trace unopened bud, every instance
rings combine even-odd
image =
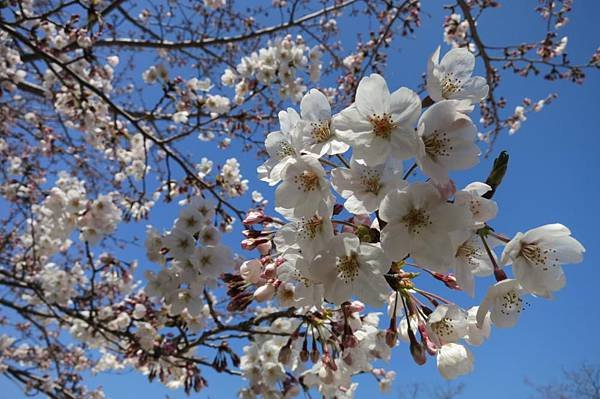
[[[305,348],[303,348],[300,352],[299,356],[301,361],[303,362],[307,362],[309,359],[309,353],[307,349]]]
[[[448,288],[456,290],[461,290],[460,286],[458,284],[455,276],[448,274],[444,274],[436,272],[432,272],[433,277],[440,281],[442,281]]]
[[[425,351],[420,343],[416,342],[410,344],[410,351],[413,358],[413,359],[417,365],[424,365],[426,362],[426,356]]]
[[[398,334],[395,330],[389,329],[387,331],[386,329],[385,341],[388,347],[392,348],[396,346],[398,335]]]
[[[262,276],[263,278],[268,279],[275,278],[276,276],[276,272],[277,266],[273,263],[268,263],[264,268]]]
[[[316,347],[313,347],[310,354],[311,360],[313,363],[317,363],[319,360],[320,354]]]
[[[290,346],[286,344],[286,345],[281,348],[279,352],[278,359],[279,362],[283,364],[287,364],[290,362],[292,355],[292,351]]]
[[[258,301],[259,302],[263,302],[272,299],[272,298],[275,293],[275,287],[270,283],[266,283],[268,284],[265,284],[260,287],[258,287],[254,293],[254,299]]]
[[[262,269],[262,265],[260,261],[256,259],[252,259],[244,262],[240,267],[240,274],[244,280],[250,283],[255,284],[259,282],[261,278]]]
[[[362,302],[358,301],[352,301],[348,306],[347,308],[350,313],[361,312],[365,309],[365,305]]]
[[[426,355],[425,351],[422,346],[417,340],[412,329],[411,330],[410,325],[407,331],[410,343],[410,351],[413,358],[417,365],[421,365],[425,364],[426,360]]]

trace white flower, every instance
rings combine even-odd
[[[471,223],[470,214],[463,208],[446,202],[435,187],[428,183],[414,183],[404,190],[394,190],[387,194],[380,207],[380,217],[388,224],[382,229],[381,236],[382,246],[388,257],[395,261],[401,260],[410,255],[418,265],[425,266],[441,272],[447,271],[455,254],[449,234],[454,231],[466,229]]]
[[[206,221],[211,221],[214,216],[215,212],[215,208],[213,204],[209,201],[200,196],[196,196],[191,199],[189,203],[189,206],[194,208],[203,216]]]
[[[208,245],[196,249],[195,254],[195,258],[197,259],[200,271],[205,277],[216,278],[227,269],[233,267],[233,258],[229,248],[222,245]]]
[[[172,120],[176,123],[187,123],[188,121],[189,112],[187,111],[178,111],[172,115]]]
[[[489,313],[486,315],[482,324],[481,327],[478,327],[476,317],[479,307],[475,306],[469,309],[467,318],[468,330],[468,335],[464,338],[470,345],[477,346],[481,345],[490,335],[491,331],[491,321]]]
[[[438,351],[437,356],[437,367],[443,377],[448,380],[453,379],[461,375],[469,373],[473,370],[473,357],[469,349],[462,345],[454,343],[444,344]]]
[[[569,229],[561,224],[548,224],[528,231],[524,234],[519,232],[506,246],[502,255],[502,264],[512,263],[516,279],[525,290],[535,295],[550,298],[553,291],[559,290],[567,283],[561,265],[568,263],[581,263],[585,249],[577,240],[572,237]]]
[[[203,305],[199,296],[201,291],[197,289],[184,288],[180,288],[167,295],[166,302],[170,304],[169,314],[174,315],[178,315],[187,309],[188,313],[193,316],[201,313]]]
[[[270,158],[257,170],[262,175],[260,179],[267,182],[271,185],[277,184],[281,179],[282,172],[288,164],[300,155],[294,132],[296,126],[300,120],[300,117],[294,109],[288,107],[288,110],[279,112],[280,131],[270,132],[265,141],[265,146]]]
[[[219,95],[207,95],[207,99],[205,104],[211,113],[222,114],[229,112],[230,108],[230,100],[226,97]]]
[[[454,100],[445,100],[433,105],[424,112],[419,121],[418,128],[418,150],[416,156],[417,163],[424,173],[437,182],[443,184],[449,180],[448,172],[452,170],[462,170],[470,168],[479,162],[480,151],[475,142],[477,130],[470,118],[464,112],[472,110],[472,106],[468,106],[465,102]]]
[[[467,318],[467,313],[456,305],[438,305],[427,321],[427,328],[431,339],[438,347],[448,343],[456,342],[465,337],[468,331]]]
[[[175,223],[175,227],[188,233],[193,235],[200,231],[206,223],[204,216],[193,206],[187,206],[181,210],[178,218]]]
[[[438,47],[429,60],[428,64],[426,88],[429,95],[435,102],[447,99],[465,99],[474,103],[483,100],[487,95],[489,89],[485,78],[477,76],[471,77],[475,64],[475,58],[471,52],[464,48],[455,48],[446,53],[439,63],[440,47]]]
[[[161,251],[164,246],[163,240],[161,235],[156,230],[149,226],[146,233],[147,237],[145,241],[146,253],[148,259],[152,262],[160,264],[165,264],[165,258]]]
[[[206,245],[216,245],[220,242],[221,234],[219,230],[214,225],[207,224],[201,229],[198,235],[198,239],[201,244]]]
[[[379,246],[372,244],[361,243],[357,236],[345,233],[337,236],[330,241],[330,249],[317,256],[311,266],[311,273],[317,281],[323,283],[326,299],[338,305],[345,301],[349,301],[354,296],[371,305],[381,305],[386,299],[389,287],[383,275],[389,270],[390,263]]]
[[[281,281],[286,282],[295,283],[294,295],[295,299],[295,306],[312,306],[321,307],[323,303],[324,289],[323,284],[313,279],[310,269],[310,264],[300,253],[286,253],[284,256],[284,262],[277,269],[277,276]]]
[[[178,228],[174,228],[170,233],[163,238],[163,243],[169,250],[169,255],[176,259],[184,261],[192,255],[195,247],[195,238],[188,232]]]
[[[478,182],[469,183],[464,189],[455,193],[455,203],[458,205],[463,205],[469,209],[477,226],[481,226],[481,224],[496,217],[498,211],[498,207],[495,201],[481,197],[486,193],[492,190],[490,186],[484,183]]]
[[[301,251],[308,260],[312,260],[317,253],[325,249],[329,244],[329,242],[334,236],[332,223],[329,217],[323,217],[318,214],[308,217],[302,217],[296,221],[287,224],[277,231],[274,239],[274,243],[278,251],[283,252],[293,249]]]
[[[464,292],[473,297],[475,288],[474,281],[474,276],[487,276],[493,274],[493,264],[487,252],[480,236],[467,230],[450,233],[453,244],[456,249],[455,258],[453,263],[456,281]],[[491,249],[500,242],[491,237],[487,237],[486,240]],[[492,251],[492,256],[496,259],[495,255]]]
[[[331,196],[328,183],[325,177],[325,172],[318,159],[311,155],[304,155],[287,165],[283,172],[283,182],[277,188],[275,194],[276,201],[275,202],[277,207],[290,209],[296,217],[311,216],[318,210],[323,209],[323,206],[327,207]]]
[[[364,214],[376,211],[379,207],[381,202],[387,193],[392,190],[405,187],[406,183],[402,178],[402,163],[394,160],[389,160],[384,164],[377,165],[372,167],[365,165],[363,161],[357,161],[353,159],[349,168],[336,168],[331,171],[331,182],[333,187],[342,197],[346,199],[344,206],[349,212],[356,214]]]
[[[300,106],[302,119],[298,126],[299,143],[301,144],[301,148],[318,156],[340,154],[346,152],[349,148],[348,144],[342,142],[336,134],[335,130],[332,124],[331,106],[326,96],[320,91],[312,88],[302,99]]]
[[[334,120],[334,125],[340,137],[352,146],[354,158],[363,160],[370,166],[384,163],[390,154],[396,158],[401,160],[409,158],[415,154],[415,135],[413,126],[419,115],[421,107],[418,95],[408,88],[401,88],[390,94],[388,87],[383,77],[377,74],[373,74],[368,77],[361,79],[357,89],[355,103],[341,112]]]
[[[477,312],[477,325],[480,329],[484,324],[486,316],[490,312],[491,321],[499,328],[511,327],[515,325],[523,308],[523,301],[521,297],[523,290],[518,281],[513,279],[506,279],[497,283],[489,288]]]

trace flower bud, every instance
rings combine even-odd
[[[256,289],[254,293],[254,299],[259,302],[263,302],[272,299],[272,298],[275,293],[275,288],[271,283],[267,283]]]
[[[409,326],[408,333],[410,344],[410,351],[414,361],[418,365],[422,365],[426,363],[426,355],[425,351],[422,346],[417,340],[411,328]]]
[[[350,313],[361,312],[365,309],[365,305],[362,302],[358,301],[352,301],[348,306],[348,308],[347,308]]]
[[[392,348],[396,346],[398,335],[397,331],[391,329],[386,329],[385,341],[388,347]]]
[[[317,350],[316,346],[314,346],[310,354],[311,360],[313,363],[317,363],[319,359],[320,355],[318,350]]]
[[[287,344],[281,348],[278,355],[278,361],[283,364],[288,364],[290,361],[292,357],[292,352],[291,347]]]
[[[259,282],[261,278],[262,268],[261,262],[257,259],[253,259],[244,262],[240,267],[240,274],[244,280],[250,283],[255,284]]]
[[[448,274],[444,274],[436,272],[432,272],[433,277],[438,280],[443,282],[448,288],[456,290],[461,290],[460,286],[458,284],[455,276]]]
[[[272,220],[272,218],[264,214],[264,211],[260,210],[252,210],[247,213],[246,217],[243,221],[244,226],[245,225],[249,225],[260,224],[273,221]]]
[[[268,263],[264,268],[262,275],[263,278],[268,279],[276,278],[277,274],[276,271],[277,267],[275,263]]]
[[[300,360],[303,362],[307,362],[309,359],[309,353],[307,349],[305,348],[303,348],[300,352]]]

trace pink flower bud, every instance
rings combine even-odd
[[[263,277],[267,279],[274,278],[276,277],[276,265],[273,263],[269,263],[271,264],[266,265],[262,276]]]
[[[434,278],[438,280],[443,282],[448,288],[456,290],[461,290],[460,286],[459,286],[455,277],[455,276],[448,274],[449,275],[439,273],[437,272],[433,272],[432,274]]]
[[[268,255],[272,248],[272,246],[271,241],[266,241],[266,242],[259,244],[256,248],[262,256]]]
[[[262,224],[263,223],[272,221],[271,217],[265,215],[263,210],[252,210],[247,213],[246,217],[243,221],[243,224],[246,225]]]
[[[352,301],[348,306],[348,311],[352,313],[365,311],[364,310],[365,308],[365,306],[362,302],[358,301]]]

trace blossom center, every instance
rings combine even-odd
[[[522,244],[520,254],[522,256],[530,263],[537,266],[542,266],[543,270],[548,270],[548,262],[549,260],[552,266],[558,266],[558,259],[556,258],[553,259],[549,257],[556,253],[556,249],[548,249],[542,250],[539,246],[529,243],[531,244]]]
[[[313,138],[316,143],[322,143],[326,142],[331,138],[332,134],[330,125],[330,121],[313,122],[311,123],[312,129],[311,134]]]
[[[184,224],[185,222],[186,226],[191,228],[195,226],[195,225],[199,223],[199,221],[192,215],[185,219],[184,220]]]
[[[338,277],[342,279],[346,284],[353,281],[358,275],[359,265],[357,253],[353,253],[349,256],[345,256],[338,258],[337,264],[336,266]]]
[[[318,233],[322,231],[323,219],[316,215],[309,218],[303,218],[298,225],[298,233],[300,238],[309,239],[315,239]]]
[[[459,79],[454,77],[454,72],[449,72],[442,78],[441,83],[442,97],[447,98],[451,95],[462,90],[462,81]]]
[[[297,185],[299,190],[304,192],[315,191],[319,186],[319,176],[313,171],[309,170],[305,170],[300,174],[294,177],[294,181]]]
[[[205,256],[200,257],[199,261],[200,263],[203,267],[209,265],[211,261],[211,257],[207,255],[203,255]]]
[[[381,115],[372,114],[368,119],[371,124],[373,128],[373,133],[378,137],[386,139],[390,138],[392,131],[395,126],[392,120],[391,115],[385,113]]]
[[[426,153],[435,160],[437,157],[444,156],[449,156],[450,154],[449,150],[453,150],[453,146],[449,146],[450,140],[447,136],[447,132],[439,132],[437,129],[432,132],[434,133],[423,138]]]
[[[500,313],[504,315],[510,315],[515,312],[520,313],[523,307],[523,301],[514,289],[504,294],[501,298],[500,309]]]
[[[477,262],[475,261],[475,257],[482,255],[480,249],[473,247],[466,242],[457,249],[456,257],[463,259],[467,263],[472,266],[477,266]]]
[[[296,151],[294,149],[291,144],[285,141],[283,141],[279,143],[279,149],[277,152],[278,157],[281,159],[287,156],[292,156],[296,155]]]
[[[376,170],[372,169],[367,169],[363,171],[360,177],[360,181],[362,186],[363,186],[365,191],[377,195],[382,187],[379,174]]]
[[[451,322],[451,319],[445,317],[441,320],[437,322],[431,324],[432,329],[438,337],[443,338],[451,337],[454,333],[454,328]]]
[[[186,249],[188,248],[192,245],[189,239],[185,238],[179,238],[177,242],[177,246],[182,249]]]
[[[421,230],[426,227],[432,224],[431,218],[427,212],[421,209],[414,208],[404,216],[402,220],[409,232],[413,234],[420,234]]]
[[[380,180],[378,176],[375,176],[368,179],[363,182],[366,191],[372,193],[376,195],[378,194],[381,187]]]

